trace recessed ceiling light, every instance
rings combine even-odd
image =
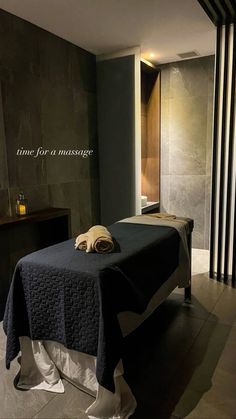
[[[155,56],[155,54],[153,53],[151,53],[149,54],[150,58],[154,58]]]

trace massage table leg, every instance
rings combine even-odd
[[[191,303],[191,285],[186,288],[185,289],[185,293],[184,300],[185,298],[185,303]]]
[[[185,288],[185,293],[184,300],[185,298],[185,303],[191,303],[191,280],[192,262],[191,264],[192,258],[192,232],[190,232],[188,236],[188,245],[190,261],[190,284],[189,286]]]

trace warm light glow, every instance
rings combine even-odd
[[[159,55],[157,51],[152,51],[149,49],[150,50],[142,51],[141,56],[141,58],[147,61],[149,61],[156,64],[158,61]]]
[[[20,216],[21,215],[26,215],[26,205],[22,204],[19,204],[18,208]]]

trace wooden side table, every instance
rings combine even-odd
[[[49,208],[22,216],[6,217],[0,217],[0,320],[2,320],[3,316],[8,292],[13,272],[16,264],[20,258],[32,252],[68,239],[71,237],[71,223],[70,210],[63,208]]]

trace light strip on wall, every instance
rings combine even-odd
[[[224,50],[223,67],[223,85],[222,108],[222,114],[221,121],[222,119],[221,134],[221,145],[220,164],[220,168],[218,168],[220,174],[219,197],[219,213],[218,236],[218,240],[217,271],[217,279],[221,278],[223,260],[224,260],[223,248],[224,236],[224,228],[223,228],[225,220],[224,217],[224,191],[225,169],[225,164],[226,142],[226,133],[227,111],[227,100],[228,78],[228,65],[229,43],[229,25],[226,25],[224,32],[224,42],[225,46]]]
[[[229,130],[228,162],[227,179],[227,197],[226,212],[228,215],[226,218],[225,246],[224,252],[225,254],[224,277],[227,278],[231,269],[232,265],[232,261],[233,255],[232,251],[233,247],[233,230],[231,227],[233,224],[234,212],[233,214],[234,209],[233,200],[231,199],[234,195],[233,190],[234,186],[233,177],[234,159],[233,155],[235,150],[234,143],[235,119],[235,82],[236,60],[236,49],[235,26],[231,24],[230,41],[231,45],[230,56],[231,81],[230,92],[229,91],[230,100]]]
[[[215,229],[217,224],[216,221],[216,210],[217,202],[216,198],[217,186],[217,177],[216,179],[217,171],[217,160],[218,144],[219,140],[218,135],[218,117],[220,103],[219,99],[220,79],[220,65],[221,61],[220,59],[221,49],[222,27],[217,28],[216,47],[215,70],[215,78],[214,82],[215,86],[214,93],[214,98],[213,137],[212,163],[212,177],[211,200],[211,218],[210,241],[210,276],[213,277],[216,269],[215,266]]]

